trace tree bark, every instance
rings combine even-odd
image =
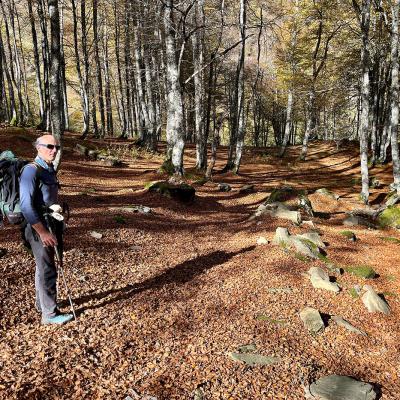
[[[391,116],[390,120],[391,128],[391,143],[393,167],[394,186],[399,196],[400,194],[400,160],[399,153],[398,134],[399,112],[399,12],[400,0],[394,0],[391,7],[392,15],[391,49],[392,72],[391,73]]]
[[[166,130],[168,150],[167,151],[167,160],[171,160],[174,171],[174,175],[182,176],[184,171],[183,166],[184,139],[183,124],[183,106],[181,88],[179,79],[178,64],[176,58],[175,32],[173,24],[173,0],[167,0],[163,6],[164,16],[165,40],[166,68],[167,104],[167,126]]]
[[[62,116],[62,105],[60,99],[60,94],[62,86],[62,82],[60,82],[61,73],[60,71],[61,65],[60,42],[60,23],[58,5],[58,0],[48,0],[48,11],[50,19],[51,50],[50,57],[50,88],[51,114],[51,120],[52,134],[61,144],[62,133],[63,135]],[[57,169],[61,161],[61,151],[59,151],[55,163],[55,169]]]

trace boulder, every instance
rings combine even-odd
[[[361,298],[368,311],[373,313],[376,312],[381,312],[385,314],[385,315],[389,315],[390,314],[390,310],[389,306],[386,302],[386,301],[381,298],[370,285],[364,285],[363,289],[366,291],[362,297],[363,298]]]
[[[298,195],[298,191],[293,188],[289,186],[281,186],[283,187],[273,189],[273,190],[266,201],[266,203],[284,202],[288,200],[290,200],[297,197]]]
[[[285,204],[277,202],[273,203],[261,204],[257,209],[253,217],[257,217],[262,215],[267,214],[275,218],[281,219],[285,219],[291,221],[296,224],[301,224],[301,216],[299,211],[293,211],[288,208]]]
[[[122,162],[116,157],[115,157],[108,155],[98,154],[97,156],[97,160],[99,160],[105,164],[106,165],[112,167],[118,167],[122,165]]]
[[[265,237],[261,236],[257,239],[257,245],[265,245],[269,243],[269,242]]]
[[[316,259],[320,258],[321,254],[318,246],[316,245],[311,241],[300,237],[296,235],[294,235],[290,237],[290,244],[294,246],[295,250],[299,253],[307,257],[311,258]]]
[[[218,190],[221,192],[227,192],[231,191],[231,186],[229,184],[225,183],[219,183],[218,186]]]
[[[371,384],[359,381],[353,378],[346,376],[330,375],[321,378],[307,387],[306,388],[306,399],[327,400],[373,400],[377,399],[377,394]]]
[[[350,215],[343,220],[343,225],[348,226],[363,226],[374,229],[376,228],[376,224],[366,217],[358,215]]]
[[[278,227],[276,230],[275,237],[274,235],[273,242],[274,244],[284,246],[284,247],[289,245],[290,240],[290,236],[289,232],[287,228]]]
[[[335,322],[335,323],[343,327],[351,332],[353,332],[363,336],[367,336],[368,335],[364,332],[355,327],[347,321],[341,317],[339,316],[335,316],[335,315],[330,318]]]
[[[395,229],[400,229],[400,204],[399,204],[392,206],[388,207],[379,214],[378,218],[378,222],[379,226],[383,228],[388,227],[397,228]]]
[[[89,233],[91,237],[92,237],[96,239],[100,239],[104,236],[100,233],[95,231],[90,231]]]
[[[147,188],[151,192],[156,192],[167,197],[169,197],[181,202],[189,204],[193,202],[195,198],[195,189],[193,186],[183,183],[179,184],[175,184],[163,181],[152,182]]]
[[[88,155],[89,149],[86,147],[78,143],[77,143],[74,149],[74,151],[81,155],[86,156]]]
[[[300,313],[300,317],[304,325],[309,332],[314,335],[321,333],[324,331],[325,327],[324,323],[318,310],[315,309],[310,307],[305,307]]]
[[[325,188],[322,188],[317,190],[316,189],[315,193],[321,194],[329,197],[336,200],[339,200],[340,196]]]
[[[322,289],[330,291],[337,293],[341,290],[337,283],[333,282],[330,282],[329,275],[322,269],[318,267],[313,267],[308,271],[310,276],[310,280],[314,288]]]
[[[317,246],[320,248],[325,249],[326,247],[325,243],[322,241],[320,236],[318,232],[313,231],[302,234],[296,236],[300,238],[303,238],[312,242]]]

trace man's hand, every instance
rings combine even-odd
[[[57,240],[55,236],[48,231],[44,225],[40,222],[37,223],[32,225],[32,226],[38,234],[39,235],[44,247],[53,247],[57,245]]]
[[[50,232],[47,231],[39,235],[44,247],[53,247],[57,245],[57,240],[55,236],[50,233]]]

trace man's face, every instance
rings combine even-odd
[[[54,161],[56,157],[59,145],[55,138],[50,135],[46,135],[39,138],[39,142],[36,147],[39,157],[43,159],[46,163],[50,163]],[[46,147],[49,145],[54,148],[50,148]]]

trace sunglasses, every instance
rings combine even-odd
[[[58,151],[60,149],[60,145],[46,144],[40,144],[39,142],[38,146],[46,147],[48,149],[53,150],[54,148]]]

